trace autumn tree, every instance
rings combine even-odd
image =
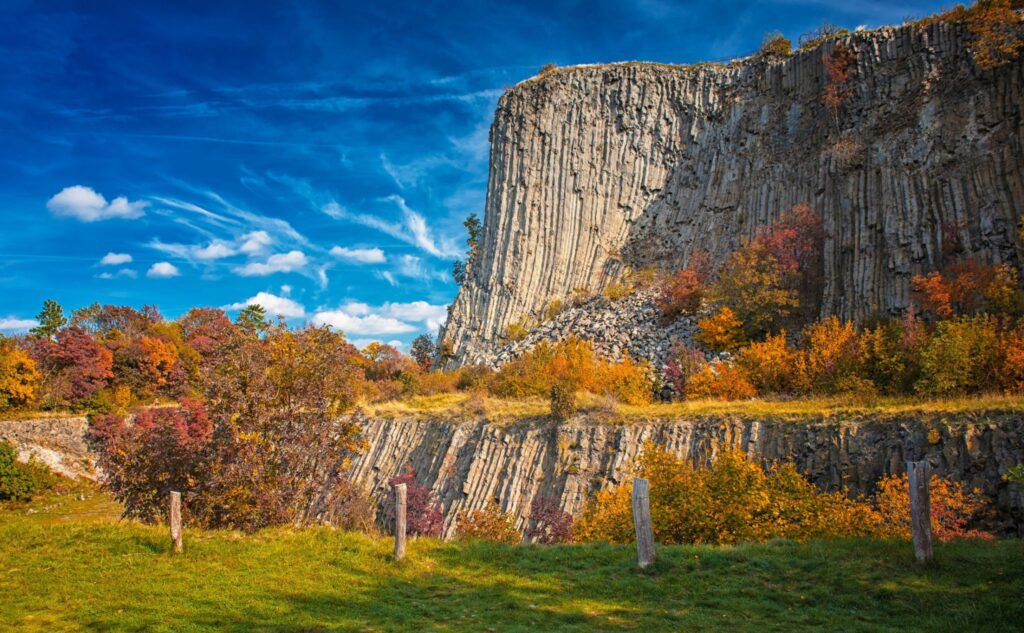
[[[410,354],[423,371],[428,371],[432,368],[434,358],[436,354],[436,347],[430,337],[426,335],[421,335],[412,341],[410,348]]]
[[[700,307],[706,293],[706,283],[711,271],[711,261],[705,252],[697,251],[692,254],[686,267],[673,274],[666,277],[661,286],[656,302],[662,313],[663,319],[672,320],[683,314],[696,312]]]
[[[287,524],[302,525],[339,520],[338,509],[355,497],[346,476],[349,455],[360,446],[358,426],[343,414],[354,405],[360,378],[356,351],[341,335],[326,328],[305,328],[294,332],[273,324],[262,339],[235,331],[221,342],[220,352],[202,368],[203,405],[184,400],[179,412],[154,413],[152,421],[137,432],[116,418],[94,427],[92,438],[111,472],[120,473],[115,494],[119,494],[129,515],[152,519],[164,510],[153,504],[171,480],[182,485],[191,519],[198,525],[254,530],[268,525]]]
[[[40,374],[33,359],[16,345],[14,341],[0,335],[0,410],[16,407],[26,406],[34,400],[40,378]]]
[[[823,52],[822,57],[826,75],[826,81],[822,101],[832,116],[836,129],[840,129],[840,110],[853,94],[850,78],[855,66],[856,58],[854,51],[844,44],[840,43],[834,47],[832,53]]]
[[[65,318],[62,306],[54,300],[48,299],[44,301],[42,309],[36,317],[38,325],[30,330],[31,334],[37,337],[53,339],[59,330],[67,324],[67,319]]]
[[[1024,296],[1019,287],[1017,270],[1006,264],[983,264],[975,260],[966,260],[946,266],[941,272],[936,271],[923,275],[915,275],[911,281],[914,299],[925,312],[939,319],[947,319],[955,316],[984,313],[1009,316],[1017,316],[1024,312]]]
[[[798,292],[787,285],[784,270],[764,245],[755,242],[732,253],[719,272],[718,278],[711,288],[711,299],[719,306],[728,308],[742,324],[744,334],[747,339],[757,338],[777,328],[783,320],[794,312],[799,306]]]

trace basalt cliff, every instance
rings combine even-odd
[[[961,24],[939,22],[849,34],[786,57],[756,56],[724,65],[678,66],[628,63],[558,69],[518,84],[501,96],[491,131],[491,159],[483,231],[465,281],[440,336],[455,364],[492,360],[508,325],[539,315],[547,302],[583,291],[596,292],[631,267],[675,267],[697,248],[719,260],[782,212],[804,201],[823,217],[825,226],[823,312],[854,319],[899,311],[908,304],[910,277],[938,267],[945,244],[985,262],[1019,263],[1018,220],[1024,205],[1024,64],[1019,60],[989,71],[976,67],[969,50],[969,37]],[[833,113],[821,99],[829,78],[822,58],[841,44],[855,52],[847,100]]]

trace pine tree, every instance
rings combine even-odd
[[[270,326],[270,322],[267,318],[266,310],[260,305],[256,304],[252,304],[242,309],[237,318],[236,323],[243,332],[251,336],[258,336],[266,332]]]
[[[41,338],[54,338],[59,330],[68,323],[61,305],[51,298],[44,301],[42,309],[36,317],[38,325],[30,330],[31,335]]]

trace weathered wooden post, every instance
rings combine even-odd
[[[633,483],[632,506],[637,545],[638,564],[640,568],[645,568],[654,563],[655,559],[655,550],[649,503],[649,484],[646,478],[636,478]]]
[[[405,557],[406,534],[407,527],[406,522],[407,496],[407,487],[405,483],[395,485],[395,543],[394,556],[396,561],[400,561]]]
[[[176,491],[171,491],[169,497],[169,519],[170,533],[173,545],[173,551],[180,554],[183,550],[182,533],[181,508],[181,493]]]
[[[912,538],[915,552],[915,556],[918,562],[929,562],[933,557],[932,534],[930,518],[930,468],[926,460],[914,462],[908,462],[907,467],[909,490]]]

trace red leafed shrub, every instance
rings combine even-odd
[[[816,313],[819,294],[821,290],[823,274],[822,252],[826,234],[821,216],[815,213],[808,203],[800,203],[781,215],[775,222],[759,230],[753,243],[763,249],[776,263],[786,280],[786,284],[800,293],[801,306],[808,316]]]
[[[911,281],[915,299],[924,311],[939,319],[947,319],[955,316],[983,313],[998,315],[1018,316],[1021,312],[1024,302],[1018,283],[1016,270],[1005,264],[989,265],[972,260],[953,263],[941,272],[932,272],[925,275],[915,275]]]
[[[416,536],[431,536],[436,537],[441,535],[443,522],[443,514],[441,505],[433,492],[416,481],[414,469],[407,465],[404,473],[388,479],[388,484],[392,489],[399,484],[406,484],[407,490],[407,533]],[[393,525],[395,518],[393,496],[385,514],[388,523]]]
[[[55,407],[80,405],[109,383],[112,376],[113,355],[109,350],[97,343],[87,331],[76,325],[59,331],[56,342],[45,339],[36,339],[30,352],[46,379],[42,401],[45,406]]]
[[[542,544],[553,544],[569,542],[572,536],[573,517],[563,510],[556,499],[544,496],[538,496],[532,500],[528,525],[525,535],[525,540]]]
[[[671,384],[674,395],[682,398],[691,377],[702,369],[707,363],[703,353],[698,350],[677,342],[673,347],[663,372],[667,381]]]
[[[667,320],[673,319],[684,313],[692,313],[698,310],[706,293],[705,285],[710,271],[710,261],[705,253],[698,251],[693,254],[687,267],[679,271],[665,280],[656,301],[662,312],[663,317]]]
[[[91,421],[88,437],[99,455],[98,463],[105,475],[105,483],[125,508],[124,515],[146,521],[153,521],[165,515],[168,491],[181,491],[185,493],[184,513],[187,519],[192,520],[203,503],[197,485],[208,479],[209,451],[213,426],[202,403],[185,398],[179,407],[141,409],[130,424],[124,417],[112,415],[100,416]]]

